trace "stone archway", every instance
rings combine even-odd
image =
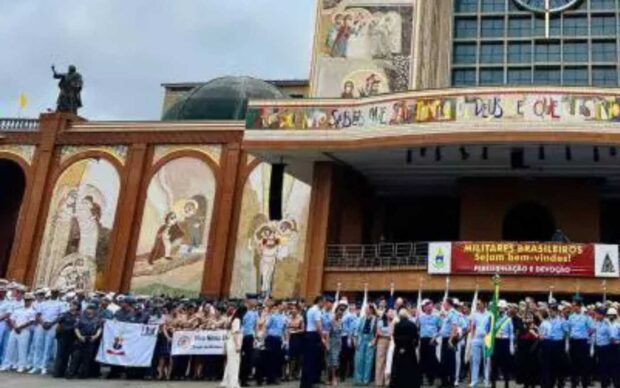
[[[19,164],[11,160],[0,158],[0,182],[4,182],[0,191],[0,278],[5,277],[9,262],[15,236],[16,228],[26,184],[26,177],[24,172]]]
[[[549,209],[542,204],[532,201],[515,204],[505,215],[503,225],[503,240],[508,241],[550,241],[555,230],[555,221]]]

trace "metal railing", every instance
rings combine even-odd
[[[0,118],[0,132],[31,132],[39,130],[39,119],[15,118]]]
[[[384,243],[365,245],[328,245],[326,255],[326,268],[363,269],[376,269],[397,267],[401,268],[406,267],[425,268],[427,264],[428,246],[427,242],[411,242],[407,243]]]

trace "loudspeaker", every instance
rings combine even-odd
[[[272,169],[270,182],[269,201],[269,216],[270,220],[282,220],[282,196],[284,173],[286,164],[281,163],[277,163],[272,165]]]
[[[526,167],[524,161],[524,149],[522,148],[515,148],[511,149],[511,168],[516,170],[517,169],[525,169]]]

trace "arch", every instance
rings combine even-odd
[[[114,230],[122,182],[122,167],[119,161],[102,151],[85,151],[68,159],[59,166],[53,174],[53,183],[48,192],[49,202],[44,210],[47,214],[37,249],[38,259],[33,275],[35,285],[56,286],[73,285],[80,288],[89,289],[99,288],[103,286],[105,267],[109,260],[110,248],[114,240]]]
[[[524,201],[516,204],[505,213],[503,224],[503,239],[509,241],[550,241],[555,231],[555,221],[551,213],[547,207],[535,201]]]
[[[219,166],[205,153],[192,150],[179,150],[165,156],[152,166],[146,175],[142,189],[140,206],[139,223],[135,231],[132,247],[132,259],[126,268],[130,276],[127,284],[131,290],[141,293],[197,294],[201,291],[206,263],[210,253],[215,205],[219,191]],[[170,236],[168,240],[161,236]],[[161,234],[165,230],[167,235]]]
[[[0,278],[5,277],[9,262],[15,245],[16,233],[20,214],[27,185],[27,171],[21,159],[16,157],[12,158],[5,157],[0,153],[0,181],[7,182],[5,187],[11,190],[0,190]]]

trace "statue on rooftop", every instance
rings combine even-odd
[[[83,80],[81,74],[77,72],[75,65],[69,65],[67,73],[58,73],[53,64],[51,68],[53,72],[53,77],[60,80],[58,86],[60,90],[57,100],[57,105],[56,112],[67,112],[77,114],[78,109],[82,107],[81,94],[83,86]]]

